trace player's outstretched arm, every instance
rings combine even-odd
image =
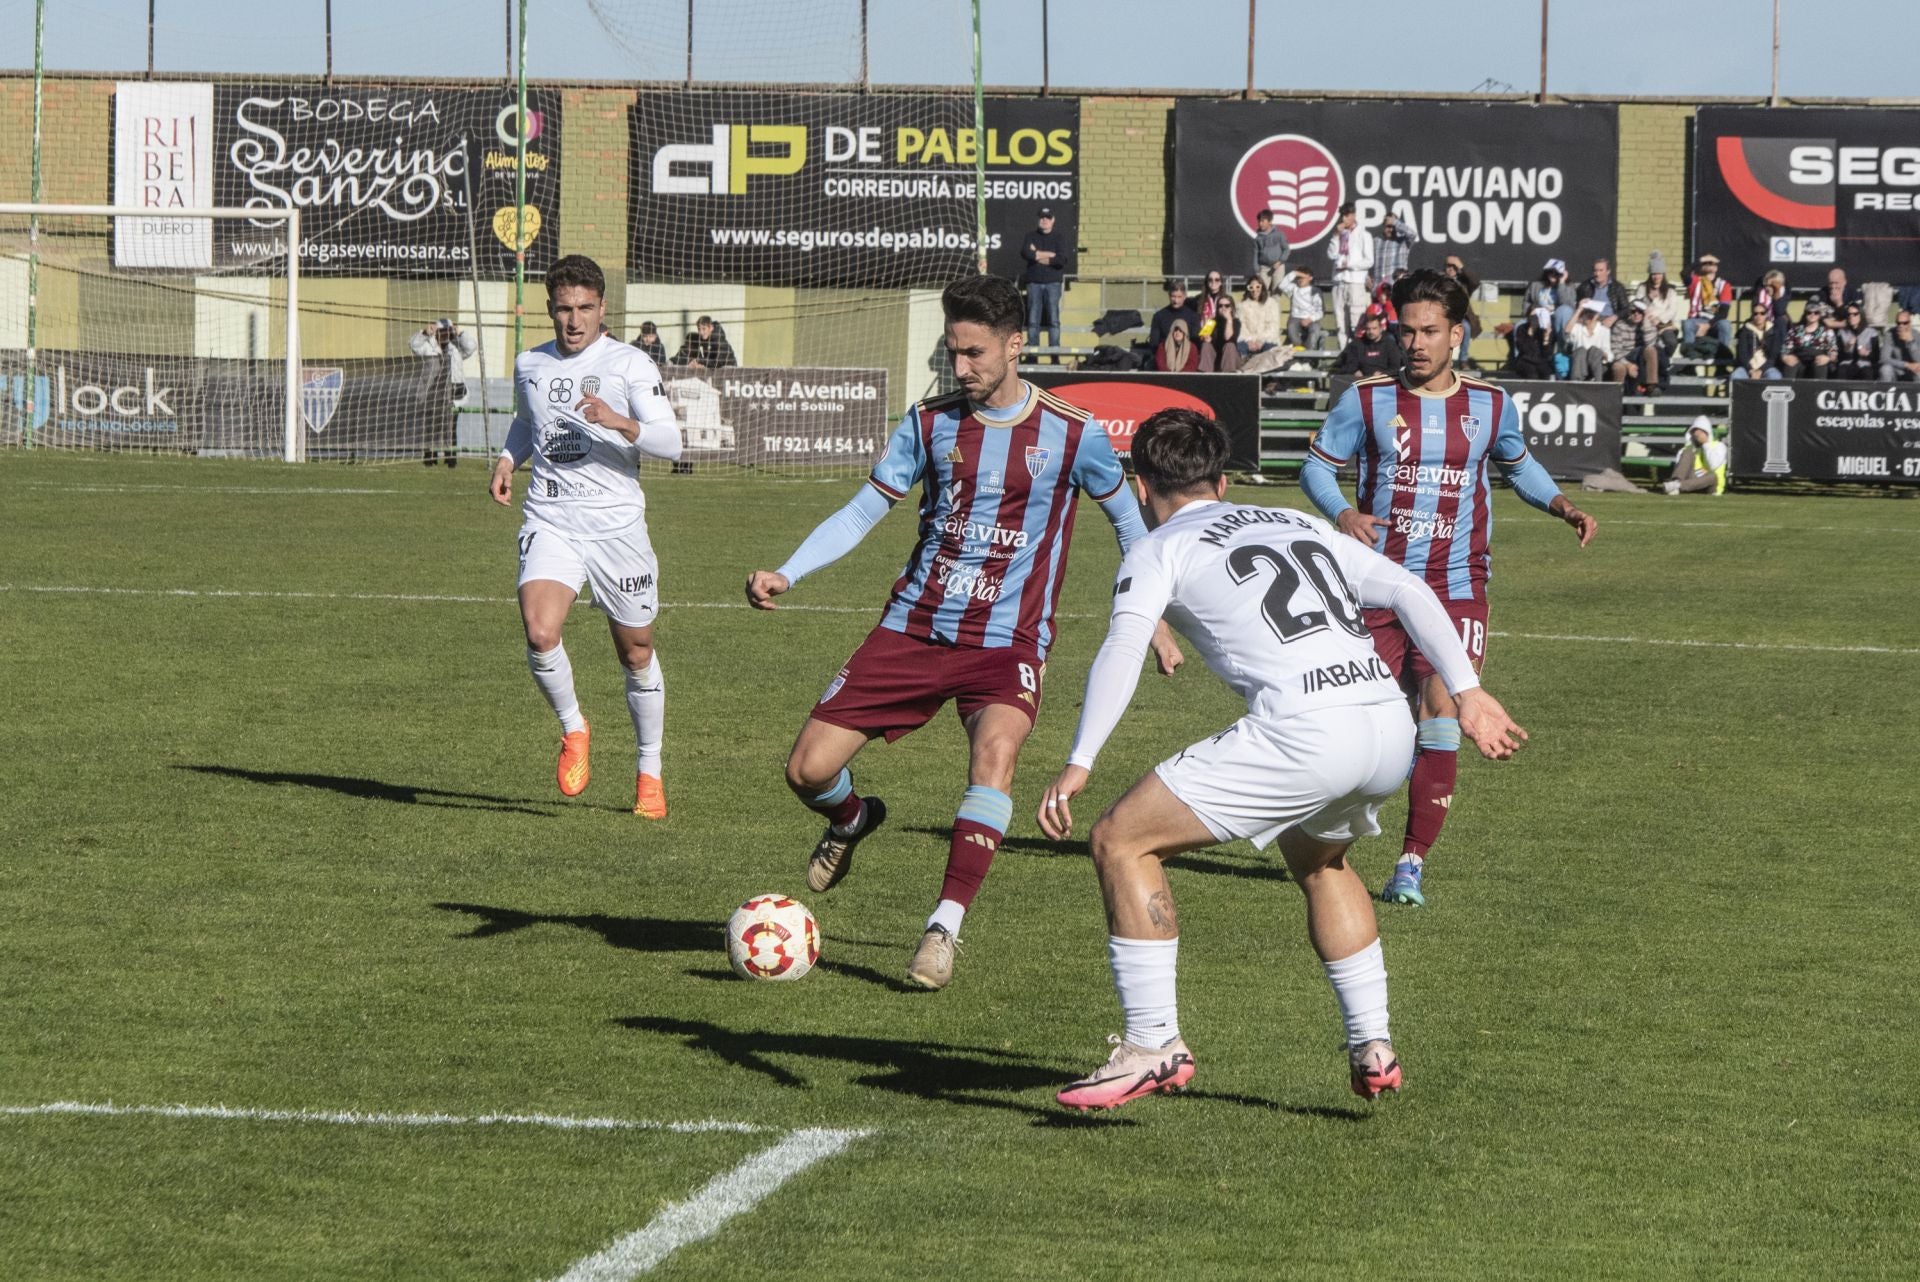
[[[764,610],[778,609],[771,598],[785,593],[791,586],[789,579],[777,571],[756,570],[749,574],[746,584],[746,596],[751,607]]]
[[[1089,771],[1082,766],[1067,765],[1048,787],[1037,810],[1037,819],[1042,830],[1050,839],[1063,840],[1071,835],[1074,823],[1070,807],[1071,800],[1083,790],[1089,778]]]
[[[512,506],[512,486],[511,477],[517,465],[509,454],[502,454],[496,460],[490,477],[489,492],[494,501],[503,506]]]
[[[1545,468],[1527,452],[1516,409],[1509,400],[1505,408],[1492,453],[1494,460],[1519,497],[1531,506],[1565,521],[1575,532],[1581,547],[1587,547],[1597,531],[1597,521],[1567,500]]]
[[[1502,705],[1482,688],[1476,687],[1461,692],[1456,696],[1457,716],[1461,732],[1473,741],[1483,756],[1490,760],[1505,760],[1510,758],[1529,737],[1527,732],[1513,721]]]
[[[1349,388],[1335,403],[1312,441],[1300,475],[1301,488],[1317,509],[1343,533],[1372,548],[1386,523],[1381,519],[1360,511],[1348,502],[1340,489],[1337,470],[1358,451],[1366,429],[1359,388]]]

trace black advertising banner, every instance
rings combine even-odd
[[[1578,480],[1599,471],[1619,468],[1622,457],[1623,388],[1618,383],[1504,380],[1498,385],[1512,397],[1529,453],[1557,480]],[[1353,384],[1353,377],[1336,374],[1329,379],[1329,408]]]
[[[1549,257],[1563,258],[1584,278],[1584,263],[1613,252],[1618,198],[1618,127],[1615,107],[1498,104],[1270,101],[1259,103],[1189,100],[1175,104],[1173,272],[1196,275],[1217,268],[1239,276],[1252,270],[1251,240],[1258,211],[1271,208],[1293,249],[1288,262],[1309,265],[1318,280],[1331,275],[1326,245],[1343,203],[1354,202],[1361,226],[1372,231],[1388,211],[1420,234],[1409,265],[1438,268],[1447,254],[1458,254],[1480,280],[1535,280]]]
[[[1736,477],[1758,479],[1799,479],[1832,482],[1907,483],[1920,482],[1920,383],[1741,380],[1732,384],[1730,472]]]
[[[1023,378],[1090,412],[1105,430],[1116,452],[1124,459],[1130,456],[1132,437],[1142,421],[1161,409],[1176,408],[1195,410],[1219,422],[1227,431],[1232,443],[1232,467],[1257,470],[1259,463],[1260,376],[1256,375],[1141,372],[1094,373],[1022,369]]]
[[[1822,286],[1831,267],[1844,266],[1852,280],[1912,281],[1920,258],[1920,110],[1701,107],[1695,115],[1692,252],[1715,252],[1722,260],[1722,276],[1746,284],[1773,267],[1783,271],[1790,286]]]
[[[881,369],[727,368],[718,371],[670,366],[664,370],[668,395],[682,430],[684,456],[688,461],[715,460],[784,467],[869,465],[881,455],[892,427],[888,417],[887,372]]]
[[[674,92],[640,94],[631,114],[631,266],[650,280],[876,288],[940,285],[975,268],[975,140],[970,102],[950,95],[759,94]],[[1057,230],[1071,246],[1077,234],[1079,111],[1076,100],[990,98],[985,102],[985,153],[989,267],[1016,280],[1023,269],[1019,237],[1034,228],[1039,207],[1055,209]]]
[[[188,358],[39,349],[30,384],[25,352],[17,350],[0,353],[0,444],[17,445],[30,433],[35,444],[57,448],[197,452],[202,446],[205,391],[213,362]],[[31,427],[26,420],[29,399],[34,407]]]
[[[327,88],[317,85],[219,85],[213,91],[214,197],[219,206],[296,206],[302,214],[302,271],[311,275],[468,277],[476,261],[481,276],[511,276],[516,236],[526,243],[529,273],[542,274],[555,259],[560,230],[560,98],[557,90],[528,91],[526,208],[516,213],[517,145],[522,124],[514,92],[426,87]],[[284,224],[274,221],[242,231],[226,224],[217,229],[214,257],[218,266],[240,265],[284,253]]]

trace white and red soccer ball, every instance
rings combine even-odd
[[[779,894],[765,894],[749,899],[732,914],[727,925],[727,951],[732,970],[743,978],[780,981],[795,980],[810,972],[820,955],[818,924],[810,911],[798,901]]]

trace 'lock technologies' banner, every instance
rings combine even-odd
[[[1618,383],[1504,380],[1498,385],[1512,396],[1528,451],[1557,480],[1577,480],[1602,470],[1619,468],[1622,456],[1623,389]],[[1353,384],[1353,377],[1336,374],[1329,379],[1329,408]]]
[[[1173,408],[1195,410],[1223,425],[1232,445],[1231,466],[1255,470],[1259,465],[1260,376],[1256,375],[1146,372],[1071,372],[1029,368],[1020,371],[1023,378],[1090,412],[1105,430],[1116,453],[1124,459],[1130,456],[1132,439],[1141,422],[1159,410]]]
[[[1576,280],[1584,280],[1593,257],[1613,252],[1618,198],[1618,126],[1613,106],[1276,101],[1260,103],[1184,100],[1175,105],[1174,272],[1193,275],[1217,268],[1239,276],[1251,271],[1255,215],[1267,207],[1293,248],[1289,263],[1309,265],[1318,280],[1331,275],[1326,243],[1343,203],[1354,202],[1362,228],[1374,230],[1389,210],[1420,235],[1409,265],[1438,268],[1448,253],[1458,254],[1480,280],[1532,281],[1549,257],[1565,258]]]
[[[1731,431],[1731,471],[1736,477],[1759,479],[1801,479],[1831,482],[1910,483],[1920,479],[1920,384],[1825,381],[1779,381],[1739,380],[1732,384]]]
[[[529,272],[543,273],[557,257],[560,205],[560,98],[555,90],[530,91],[528,117],[523,123],[512,91],[414,87],[329,89],[320,85],[128,84],[118,87],[113,165],[116,201],[153,208],[153,217],[117,220],[114,261],[125,266],[227,269],[272,260],[285,252],[283,222],[214,225],[165,219],[166,211],[198,205],[296,207],[302,212],[302,271],[307,274],[454,277],[511,275],[516,237],[527,246]],[[516,215],[517,144],[523,130],[527,137],[527,206]]]
[[[1696,112],[1694,148],[1693,252],[1715,252],[1722,260],[1722,276],[1745,284],[1772,267],[1783,271],[1790,286],[1819,286],[1834,265],[1845,267],[1852,281],[1912,281],[1920,251],[1920,110],[1874,109],[1791,109],[1703,107]]]
[[[973,269],[976,261],[975,146],[970,104],[951,96],[676,93],[641,93],[632,111],[630,264],[654,280],[871,288],[941,285]],[[1079,110],[1073,99],[989,99],[985,102],[988,257],[992,272],[1019,279],[1021,236],[1034,228],[1039,207],[1053,207],[1057,231],[1071,247],[1077,234]]]

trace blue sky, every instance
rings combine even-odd
[[[1260,0],[1255,79],[1259,88],[1466,92],[1489,80],[1531,92],[1538,80],[1539,0],[1369,0],[1350,6],[1327,0]],[[1548,88],[1566,93],[1764,97],[1769,85],[1771,0],[1553,0]],[[1247,11],[1243,0],[1050,0],[1051,81],[1056,86],[1112,90],[1143,88],[1237,89],[1244,84]],[[858,76],[858,0],[695,0],[695,79],[846,82]],[[1788,96],[1891,96],[1916,94],[1913,52],[1920,47],[1920,0],[1782,0],[1781,92]],[[334,67],[338,74],[484,77],[505,74],[504,0],[334,0]],[[156,0],[156,69],[168,72],[318,74],[324,67],[323,0]],[[535,78],[676,79],[685,74],[685,0],[531,0],[529,71]],[[965,0],[871,0],[870,69],[877,83],[954,84],[970,78],[969,10]],[[145,68],[148,0],[49,0],[45,56],[50,69],[138,73]],[[1040,0],[983,0],[984,63],[989,84],[1038,85],[1041,79]],[[31,67],[34,0],[0,0],[0,26],[10,67]],[[1330,57],[1327,30],[1336,12],[1359,38]]]

